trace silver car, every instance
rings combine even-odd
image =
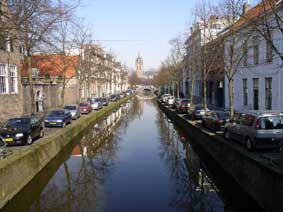
[[[224,136],[227,140],[232,139],[245,144],[247,149],[251,151],[257,148],[280,148],[283,141],[283,113],[275,112],[265,112],[261,113],[235,113],[233,119],[225,124],[224,129]]]
[[[70,112],[72,117],[72,119],[78,119],[81,115],[80,109],[79,105],[75,104],[72,104],[64,106],[64,110]]]
[[[100,110],[103,106],[99,98],[94,98],[96,99],[91,99],[90,102],[91,106],[93,110]]]

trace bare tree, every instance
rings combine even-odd
[[[283,35],[283,14],[282,16],[283,8],[283,1],[277,0],[261,0],[261,2],[254,8],[254,12],[248,15],[243,15],[242,17],[259,35],[267,41],[267,44],[280,59],[283,62],[283,49],[280,43],[281,43]],[[275,38],[274,33],[279,33]]]
[[[183,63],[185,56],[185,48],[183,40],[181,36],[181,35],[178,36],[170,40],[169,43],[171,45],[171,49],[170,54],[167,60],[169,65],[168,68],[168,70],[170,74],[170,78],[172,79],[173,87],[173,95],[175,95],[174,93],[175,83],[177,86],[177,98],[180,98],[180,82],[182,78],[183,64]]]
[[[247,53],[246,45],[245,45],[250,38],[252,30],[249,28],[239,30],[239,24],[240,24],[239,20],[241,17],[242,11],[242,7],[244,3],[244,0],[221,0],[220,4],[216,10],[222,17],[226,17],[227,22],[229,27],[224,31],[222,35],[225,43],[224,50],[225,54],[224,65],[224,70],[227,81],[228,81],[229,103],[230,116],[232,117],[234,114],[234,93],[233,91],[234,83],[233,79],[238,70],[238,69]]]
[[[35,102],[33,89],[32,70],[32,55],[36,52],[43,48],[45,44],[49,41],[50,37],[49,36],[52,31],[55,30],[55,26],[63,15],[67,14],[77,6],[64,4],[64,7],[60,0],[59,1],[53,0],[54,1],[38,0],[9,0],[9,7],[13,18],[9,19],[15,27],[15,30],[19,32],[19,36],[16,38],[20,43],[24,50],[24,60],[27,65],[28,69],[28,75],[30,88],[31,104],[31,113],[35,112]]]

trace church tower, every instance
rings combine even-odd
[[[143,60],[140,55],[140,52],[136,60],[135,64],[135,68],[136,74],[138,78],[143,78]]]

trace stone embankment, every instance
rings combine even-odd
[[[193,143],[197,145],[210,155],[249,195],[262,207],[264,211],[282,211],[283,205],[283,173],[282,164],[279,163],[282,158],[282,153],[260,152],[248,152],[244,146],[240,145],[235,142],[226,140],[221,136],[204,129],[196,122],[188,120],[182,115],[178,114],[172,109],[166,106],[158,101],[158,105],[165,113],[169,119],[187,133],[190,137]]]
[[[23,146],[14,148],[7,148],[14,153],[4,159],[0,160],[0,209],[19,192],[26,185],[65,147],[76,137],[82,132],[118,107],[132,98],[136,94],[134,94],[118,101],[110,104],[99,111],[84,116],[61,129],[43,138],[36,141],[30,146]]]

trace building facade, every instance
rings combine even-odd
[[[20,55],[18,43],[16,39],[18,33],[12,30],[10,31],[5,30],[5,25],[7,25],[8,20],[5,15],[8,15],[8,10],[6,1],[1,1],[0,8],[1,12],[0,17],[1,15],[0,22],[1,26],[0,39],[0,110],[2,111],[0,114],[0,122],[1,122],[13,117],[22,115],[23,111],[22,100],[22,91],[19,66],[20,64]]]
[[[273,49],[271,43],[275,45],[279,52],[283,53],[283,34],[275,25],[275,15],[273,14],[265,13],[264,15],[273,30],[272,31],[272,42],[267,41],[257,30],[251,32],[248,38],[239,39],[243,48],[243,58],[233,78],[234,84],[234,104],[235,110],[245,111],[248,110],[256,111],[273,110],[283,111],[283,62]],[[262,16],[260,4],[255,7],[250,9],[247,15],[251,14],[252,18]],[[241,25],[238,29],[239,34],[246,31],[251,29],[251,24],[248,20],[242,21]],[[228,83],[226,78],[225,106],[229,108],[228,93]],[[281,7],[279,3],[276,12],[282,19],[283,15],[283,6],[281,1]]]
[[[218,99],[221,95],[224,96],[223,90],[216,87],[221,87],[224,81],[224,76],[223,67],[221,67],[222,62],[213,64],[211,63],[213,67],[207,67],[207,73],[204,73],[204,64],[203,60],[204,56],[204,47],[206,51],[206,60],[206,64],[209,64],[209,60],[220,60],[224,58],[219,54],[223,55],[223,49],[219,50],[218,43],[219,45],[218,36],[221,31],[227,27],[227,22],[225,18],[221,18],[216,16],[211,16],[206,23],[202,21],[197,22],[191,29],[190,35],[188,37],[185,43],[186,49],[186,55],[183,64],[183,73],[182,91],[185,97],[189,98],[193,95],[193,101],[196,105],[203,102],[203,87],[204,77],[207,82],[207,93],[208,103],[212,104],[218,107],[224,105],[224,100]],[[216,53],[220,55],[217,58],[213,58]]]
[[[119,93],[128,89],[128,76],[126,70],[122,66],[120,62],[115,61],[115,59],[112,55],[105,52],[100,46],[92,44],[88,44],[81,47],[79,59],[78,73],[79,81],[80,79],[81,95],[82,99],[86,99],[92,97],[108,97],[113,94]]]

